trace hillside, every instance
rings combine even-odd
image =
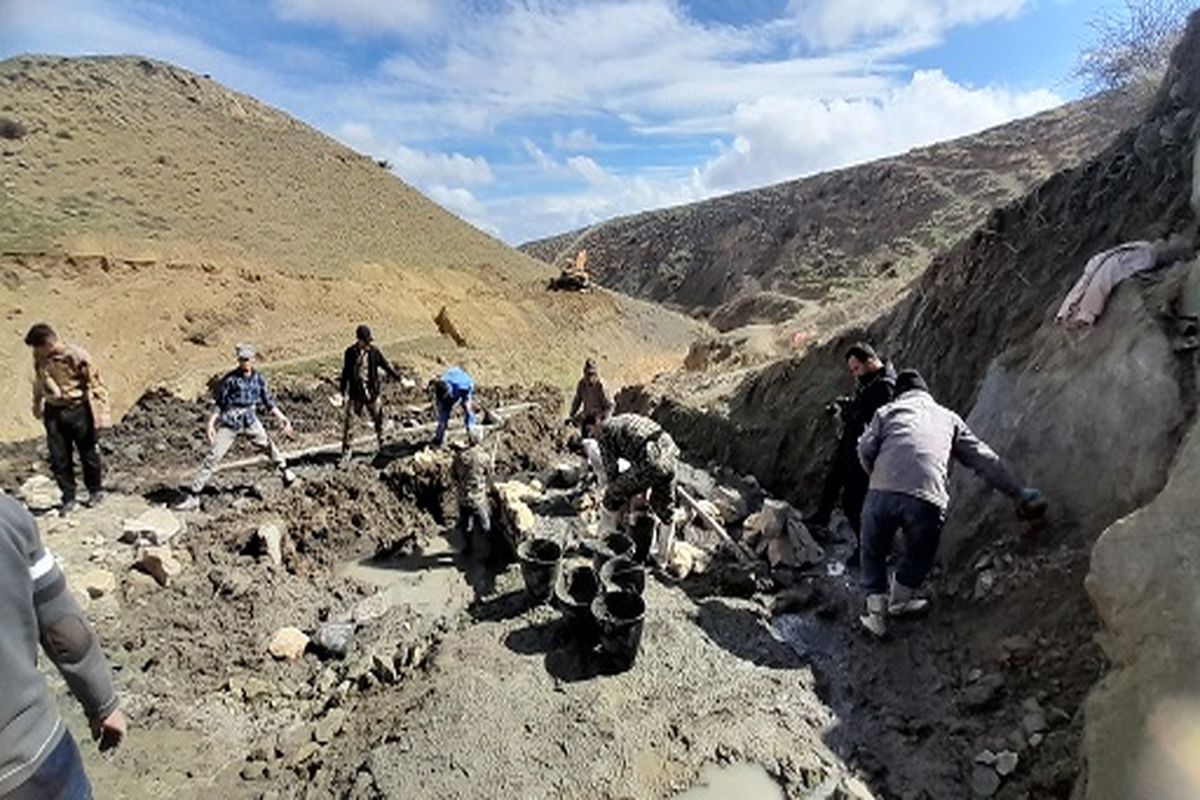
[[[979,225],[990,209],[1007,204],[1059,170],[1078,164],[1103,149],[1127,123],[1134,111],[1130,100],[1112,94],[1094,97],[974,135],[875,162],[683,206],[634,215],[521,246],[521,250],[551,262],[584,247],[589,251],[589,266],[602,285],[708,317],[719,330],[798,317],[810,319],[822,309],[856,299],[867,289],[892,295],[935,256]]]
[[[131,57],[78,58],[21,57],[0,62],[0,115],[23,126],[23,135],[0,141],[0,306],[3,310],[0,364],[23,385],[30,358],[20,339],[30,323],[47,320],[92,351],[114,387],[118,411],[123,411],[150,385],[165,383],[190,393],[230,360],[230,345],[247,338],[259,345],[268,363],[332,354],[347,343],[356,322],[370,322],[393,356],[417,369],[433,369],[440,360],[462,362],[485,380],[543,380],[562,386],[572,380],[584,355],[594,355],[616,379],[641,379],[678,362],[698,328],[692,322],[650,305],[605,293],[569,297],[543,291],[549,269],[453,217],[374,162],[286,115],[203,77],[164,63]],[[21,401],[0,410],[0,438],[34,435],[38,429]],[[433,319],[444,305],[468,346],[441,337]]]
[[[735,390],[696,401],[693,389],[707,379],[689,378],[638,397],[695,452],[757,475],[764,485],[812,509],[836,432],[821,407],[850,387],[841,355],[854,339],[874,340],[899,366],[921,369],[939,400],[954,409],[1050,501],[1050,518],[1038,527],[1016,521],[1010,503],[963,469],[955,474],[941,552],[942,572],[932,583],[940,606],[924,629],[945,631],[946,660],[912,667],[925,685],[947,676],[972,697],[981,696],[981,680],[990,682],[988,706],[950,706],[948,719],[968,719],[938,746],[937,760],[971,764],[983,748],[1017,747],[1022,771],[997,797],[1196,797],[1193,709],[1178,702],[1199,692],[1194,665],[1200,646],[1195,633],[1197,554],[1195,482],[1197,465],[1195,320],[1200,309],[1200,256],[1200,84],[1200,13],[1195,13],[1157,97],[1145,117],[1082,165],[1056,174],[1027,194],[990,214],[984,224],[934,261],[905,298],[863,327],[845,331],[798,356],[745,372]],[[1054,324],[1054,312],[1093,254],[1127,241],[1163,239],[1169,235],[1191,237],[1191,255],[1119,285],[1095,327],[1076,331]],[[876,742],[864,733],[861,744],[892,766],[912,756],[904,732],[944,723],[937,710],[908,704],[914,674],[880,674],[863,665],[844,678],[851,688],[871,683],[911,716]],[[1029,737],[1029,710],[1049,707],[1059,716],[1047,736]],[[888,771],[889,794],[898,794],[917,768],[913,760]],[[907,662],[922,646],[903,645],[895,660]]]

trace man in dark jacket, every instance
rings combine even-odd
[[[342,451],[342,462],[349,461],[353,417],[369,413],[375,429],[378,449],[383,449],[383,418],[380,370],[396,381],[401,377],[379,349],[373,345],[372,333],[367,325],[363,324],[356,328],[356,342],[345,350],[339,385],[344,409]]]
[[[808,521],[817,526],[826,526],[840,496],[842,509],[856,537],[856,546],[847,563],[856,566],[859,562],[859,544],[862,509],[868,488],[868,476],[860,464],[857,452],[857,441],[877,410],[892,400],[897,375],[892,365],[884,361],[870,344],[860,342],[853,345],[846,352],[847,367],[857,381],[854,397],[839,398],[829,406],[830,413],[840,418],[841,430],[834,454],[830,462],[817,513]]]
[[[73,696],[81,703],[102,750],[117,746],[125,736],[127,724],[113,684],[111,669],[94,634],[53,556],[43,546],[33,517],[13,499],[0,492],[0,674],[4,683],[0,696],[0,798],[7,800],[90,800],[92,794],[75,741],[62,720],[38,667],[38,644],[63,677]]]
[[[578,381],[575,394],[571,404],[568,420],[572,423],[580,424],[581,434],[585,437],[589,436],[588,426],[585,421],[590,418],[601,423],[610,416],[614,408],[613,401],[593,359],[589,358],[585,361],[582,378]]]

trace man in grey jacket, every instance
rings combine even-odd
[[[1017,501],[1018,514],[1026,518],[1042,516],[1046,505],[1037,489],[1023,488],[1000,458],[972,432],[959,415],[935,402],[919,372],[905,369],[896,379],[896,400],[879,409],[858,442],[858,455],[871,480],[863,511],[861,579],[866,595],[867,614],[860,619],[866,629],[880,638],[886,633],[886,616],[922,611],[928,601],[913,596],[933,565],[949,500],[948,483],[949,462],[952,457],[970,468],[992,486]],[[906,542],[889,591],[887,561],[896,532],[903,529]]]
[[[102,750],[117,746],[124,737],[127,725],[114,690],[110,668],[90,627],[54,559],[42,545],[32,516],[12,498],[0,493],[0,673],[4,686],[0,694],[0,800],[90,800],[92,793],[75,743],[60,717],[37,666],[38,643],[63,676],[72,694],[81,702]]]

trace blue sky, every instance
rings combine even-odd
[[[360,151],[390,160],[396,173],[453,212],[511,243],[587,225],[620,214],[685,202],[857,163],[972,132],[1057,105],[1083,92],[1068,76],[1076,53],[1088,38],[1088,21],[1119,0],[260,0],[0,0],[0,57],[25,52],[67,54],[134,53],[173,61],[281,108]]]

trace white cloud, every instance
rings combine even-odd
[[[553,146],[557,149],[564,151],[584,151],[597,149],[601,144],[593,133],[582,128],[575,128],[565,134],[556,131],[552,137]]]
[[[568,158],[566,163],[569,170],[583,179],[592,186],[612,185],[614,178],[592,158],[585,156],[577,155]]]
[[[445,0],[273,0],[276,14],[286,20],[332,24],[346,32],[357,34],[388,34],[413,35],[429,31],[442,21]]]
[[[133,0],[0,0],[0,49],[70,53],[137,52],[174,61],[278,105],[364,152],[391,162],[396,173],[462,217],[514,242],[625,214],[855,163],[998,124],[1058,102],[1051,93],[960,86],[939,72],[911,73],[904,60],[958,26],[1017,15],[1034,0],[789,0],[787,15],[737,26],[698,21],[680,0],[274,0],[268,8],[280,17],[350,33],[315,51],[293,26],[282,25],[281,41],[214,43],[221,15],[189,5],[159,5]],[[378,35],[391,40],[364,52],[358,39]],[[378,68],[360,66],[383,51]],[[592,131],[602,119],[603,143]]]
[[[782,54],[796,34],[780,26],[738,27],[700,23],[686,14],[675,0],[600,0],[596,2],[511,2],[446,34],[443,48],[400,53],[384,62],[379,83],[384,94],[398,86],[404,94],[434,97],[454,110],[464,106],[484,117],[483,126],[490,129],[511,121],[542,115],[569,116],[590,115],[635,116],[647,125],[682,125],[701,119],[706,132],[726,132],[731,108],[784,85],[827,96],[878,91],[886,86],[886,78],[862,69],[862,59],[852,53],[811,57]],[[437,125],[445,119],[434,110],[430,124]],[[426,122],[409,119],[415,127]]]
[[[435,202],[480,229],[498,238],[502,232],[491,222],[489,212],[485,205],[477,199],[471,191],[462,187],[453,188],[438,184],[427,186],[426,194]]]
[[[548,175],[558,175],[564,173],[564,167],[551,157],[545,151],[529,138],[522,138],[522,147],[538,166],[542,172]]]
[[[495,178],[489,163],[483,156],[467,156],[459,153],[433,152],[413,148],[398,142],[382,140],[369,124],[351,121],[342,124],[338,130],[339,138],[352,147],[377,158],[385,159],[391,162],[393,171],[403,179],[419,187],[438,185],[473,185],[490,183]]]
[[[996,19],[1013,17],[1029,5],[1029,0],[790,0],[788,10],[798,22],[796,29],[809,44],[825,47],[841,47],[867,36],[898,35],[936,38],[951,28]]]
[[[1015,92],[991,88],[974,89],[955,83],[939,71],[917,71],[908,83],[896,87],[876,98],[824,100],[804,96],[772,95],[738,106],[733,115],[736,136],[702,172],[703,185],[713,190],[728,191],[787,179],[899,153],[911,148],[971,133],[1059,105],[1063,101],[1049,91]]]

